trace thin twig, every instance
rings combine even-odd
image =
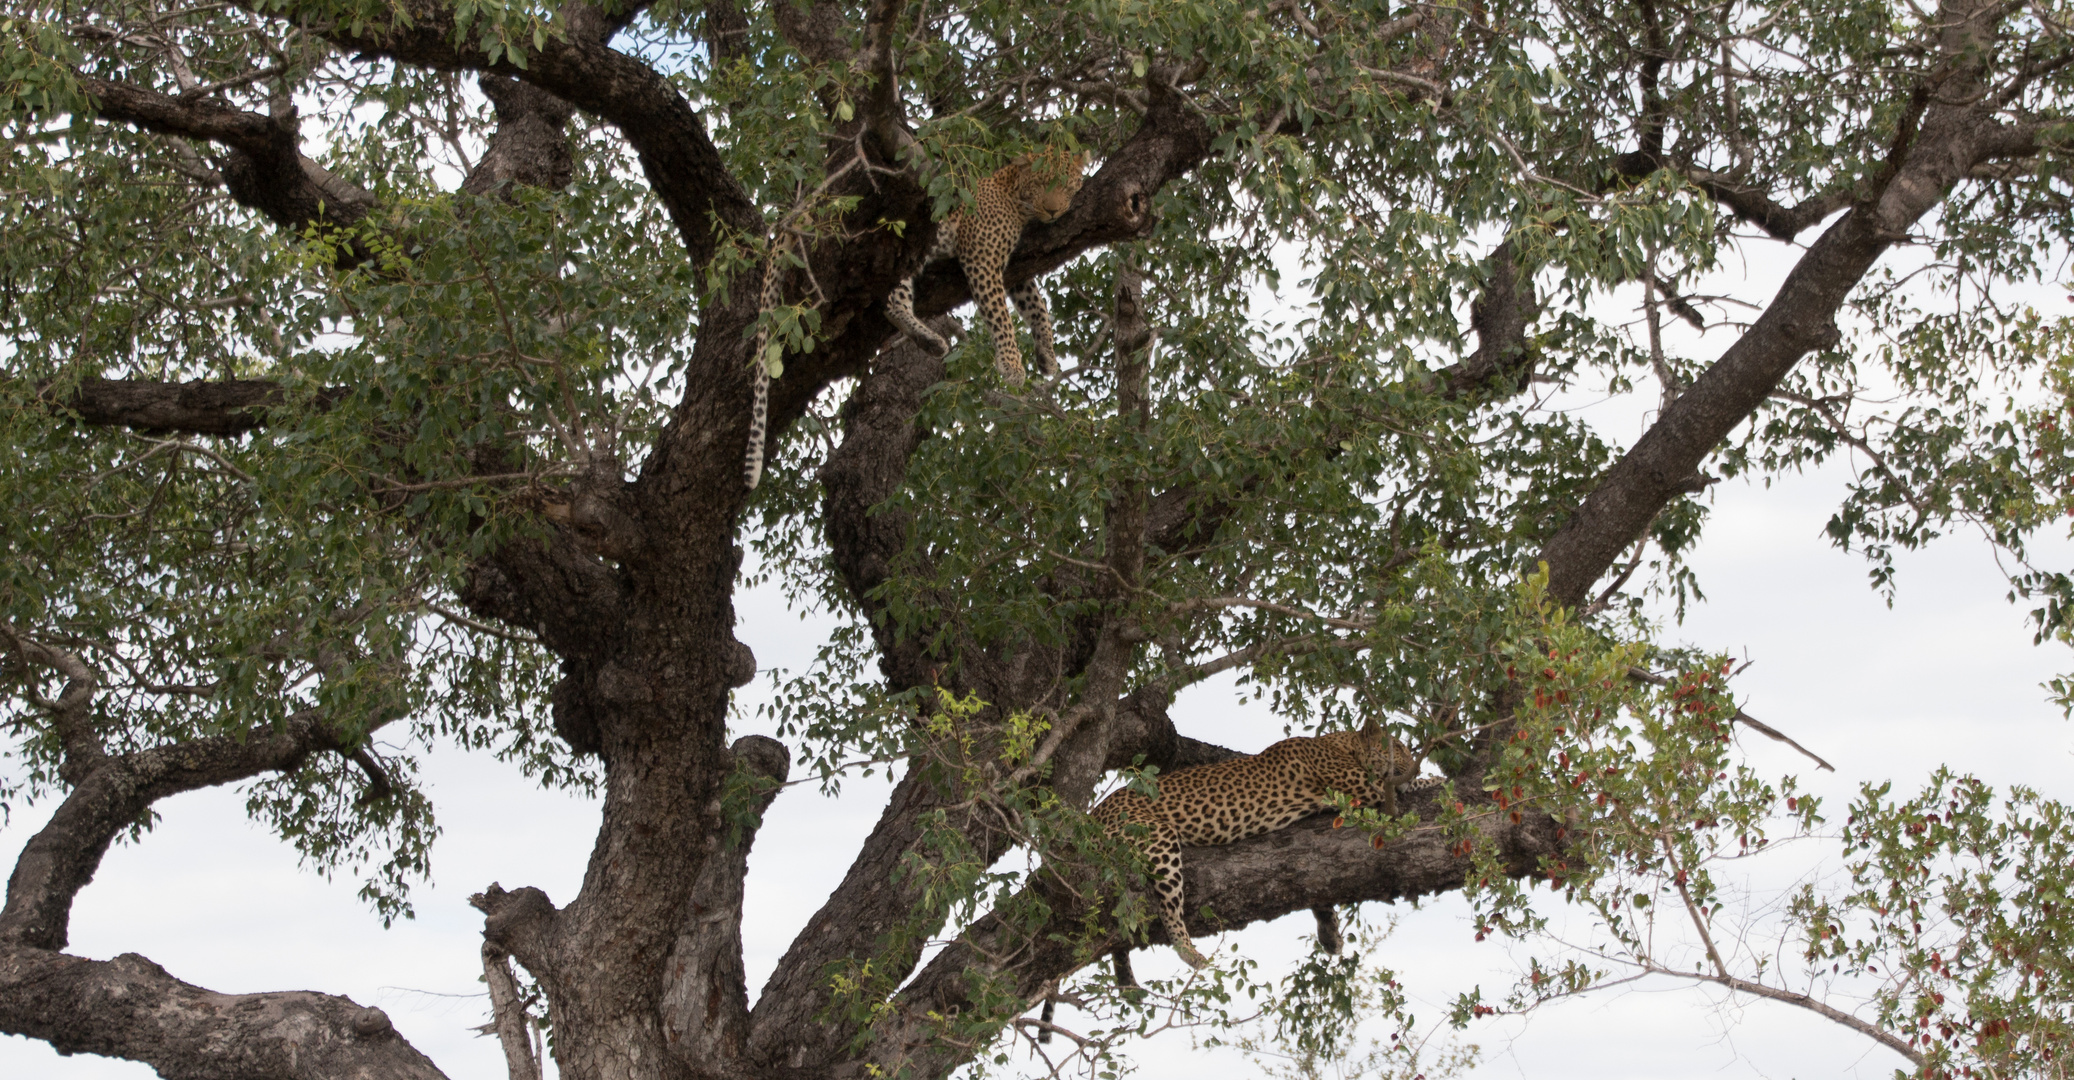
[[[1783,733],[1757,720],[1738,709],[1731,718],[1733,722],[1741,724],[1770,738],[1785,743],[1815,762],[1821,769],[1834,772],[1834,766]],[[1636,667],[1629,667],[1628,677],[1632,680],[1655,686],[1666,686],[1670,680]]]
[[[1803,993],[1771,987],[1732,976],[1711,974],[1701,971],[1683,971],[1667,968],[1645,960],[1642,965],[1648,972],[1711,982],[1736,991],[1801,1007],[1866,1036],[1903,1055],[1919,1068],[1924,1062],[1924,1057],[1896,1035]]]
[[[1372,629],[1375,625],[1373,620],[1351,620],[1331,617],[1288,605],[1242,597],[1212,597],[1179,601],[1169,607],[1168,614],[1178,614],[1196,610],[1247,607],[1312,620],[1338,628],[1358,631]]]
[[[539,639],[531,635],[517,633],[474,619],[435,603],[425,602],[424,607],[445,619],[473,630],[518,643],[529,645],[540,645]]]

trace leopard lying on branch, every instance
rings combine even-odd
[[[1159,778],[1157,799],[1128,789],[1109,795],[1090,814],[1110,835],[1126,838],[1144,852],[1160,902],[1162,923],[1182,960],[1199,969],[1207,962],[1193,945],[1185,926],[1181,847],[1227,844],[1285,827],[1333,804],[1332,792],[1347,795],[1356,805],[1379,804],[1394,816],[1397,792],[1425,790],[1445,782],[1439,778],[1417,778],[1418,761],[1400,741],[1387,737],[1371,717],[1360,731],[1284,739],[1253,755],[1187,768]]]

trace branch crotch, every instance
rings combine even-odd
[[[665,1040],[675,1056],[695,1068],[709,1069],[717,1062],[739,1061],[747,1041],[749,1014],[740,930],[747,857],[758,826],[789,772],[789,754],[780,742],[761,736],[745,736],[731,746],[736,771],[711,809],[720,826],[710,839],[711,849],[687,905],[666,969],[666,986],[661,1008]]]

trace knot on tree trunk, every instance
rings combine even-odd
[[[368,1007],[359,1011],[353,1018],[351,1026],[355,1033],[364,1038],[371,1038],[392,1030],[393,1026],[389,1018],[382,1009],[374,1007]]]

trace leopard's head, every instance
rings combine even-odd
[[[1066,212],[1084,182],[1083,172],[1089,160],[1087,153],[1069,154],[1054,149],[1038,152],[1019,162],[1021,175],[1018,194],[1030,217],[1043,222],[1053,221]]]
[[[1359,732],[1358,751],[1363,769],[1369,776],[1377,779],[1406,777],[1416,773],[1417,763],[1409,751],[1396,739],[1383,731],[1372,714],[1365,721]]]

